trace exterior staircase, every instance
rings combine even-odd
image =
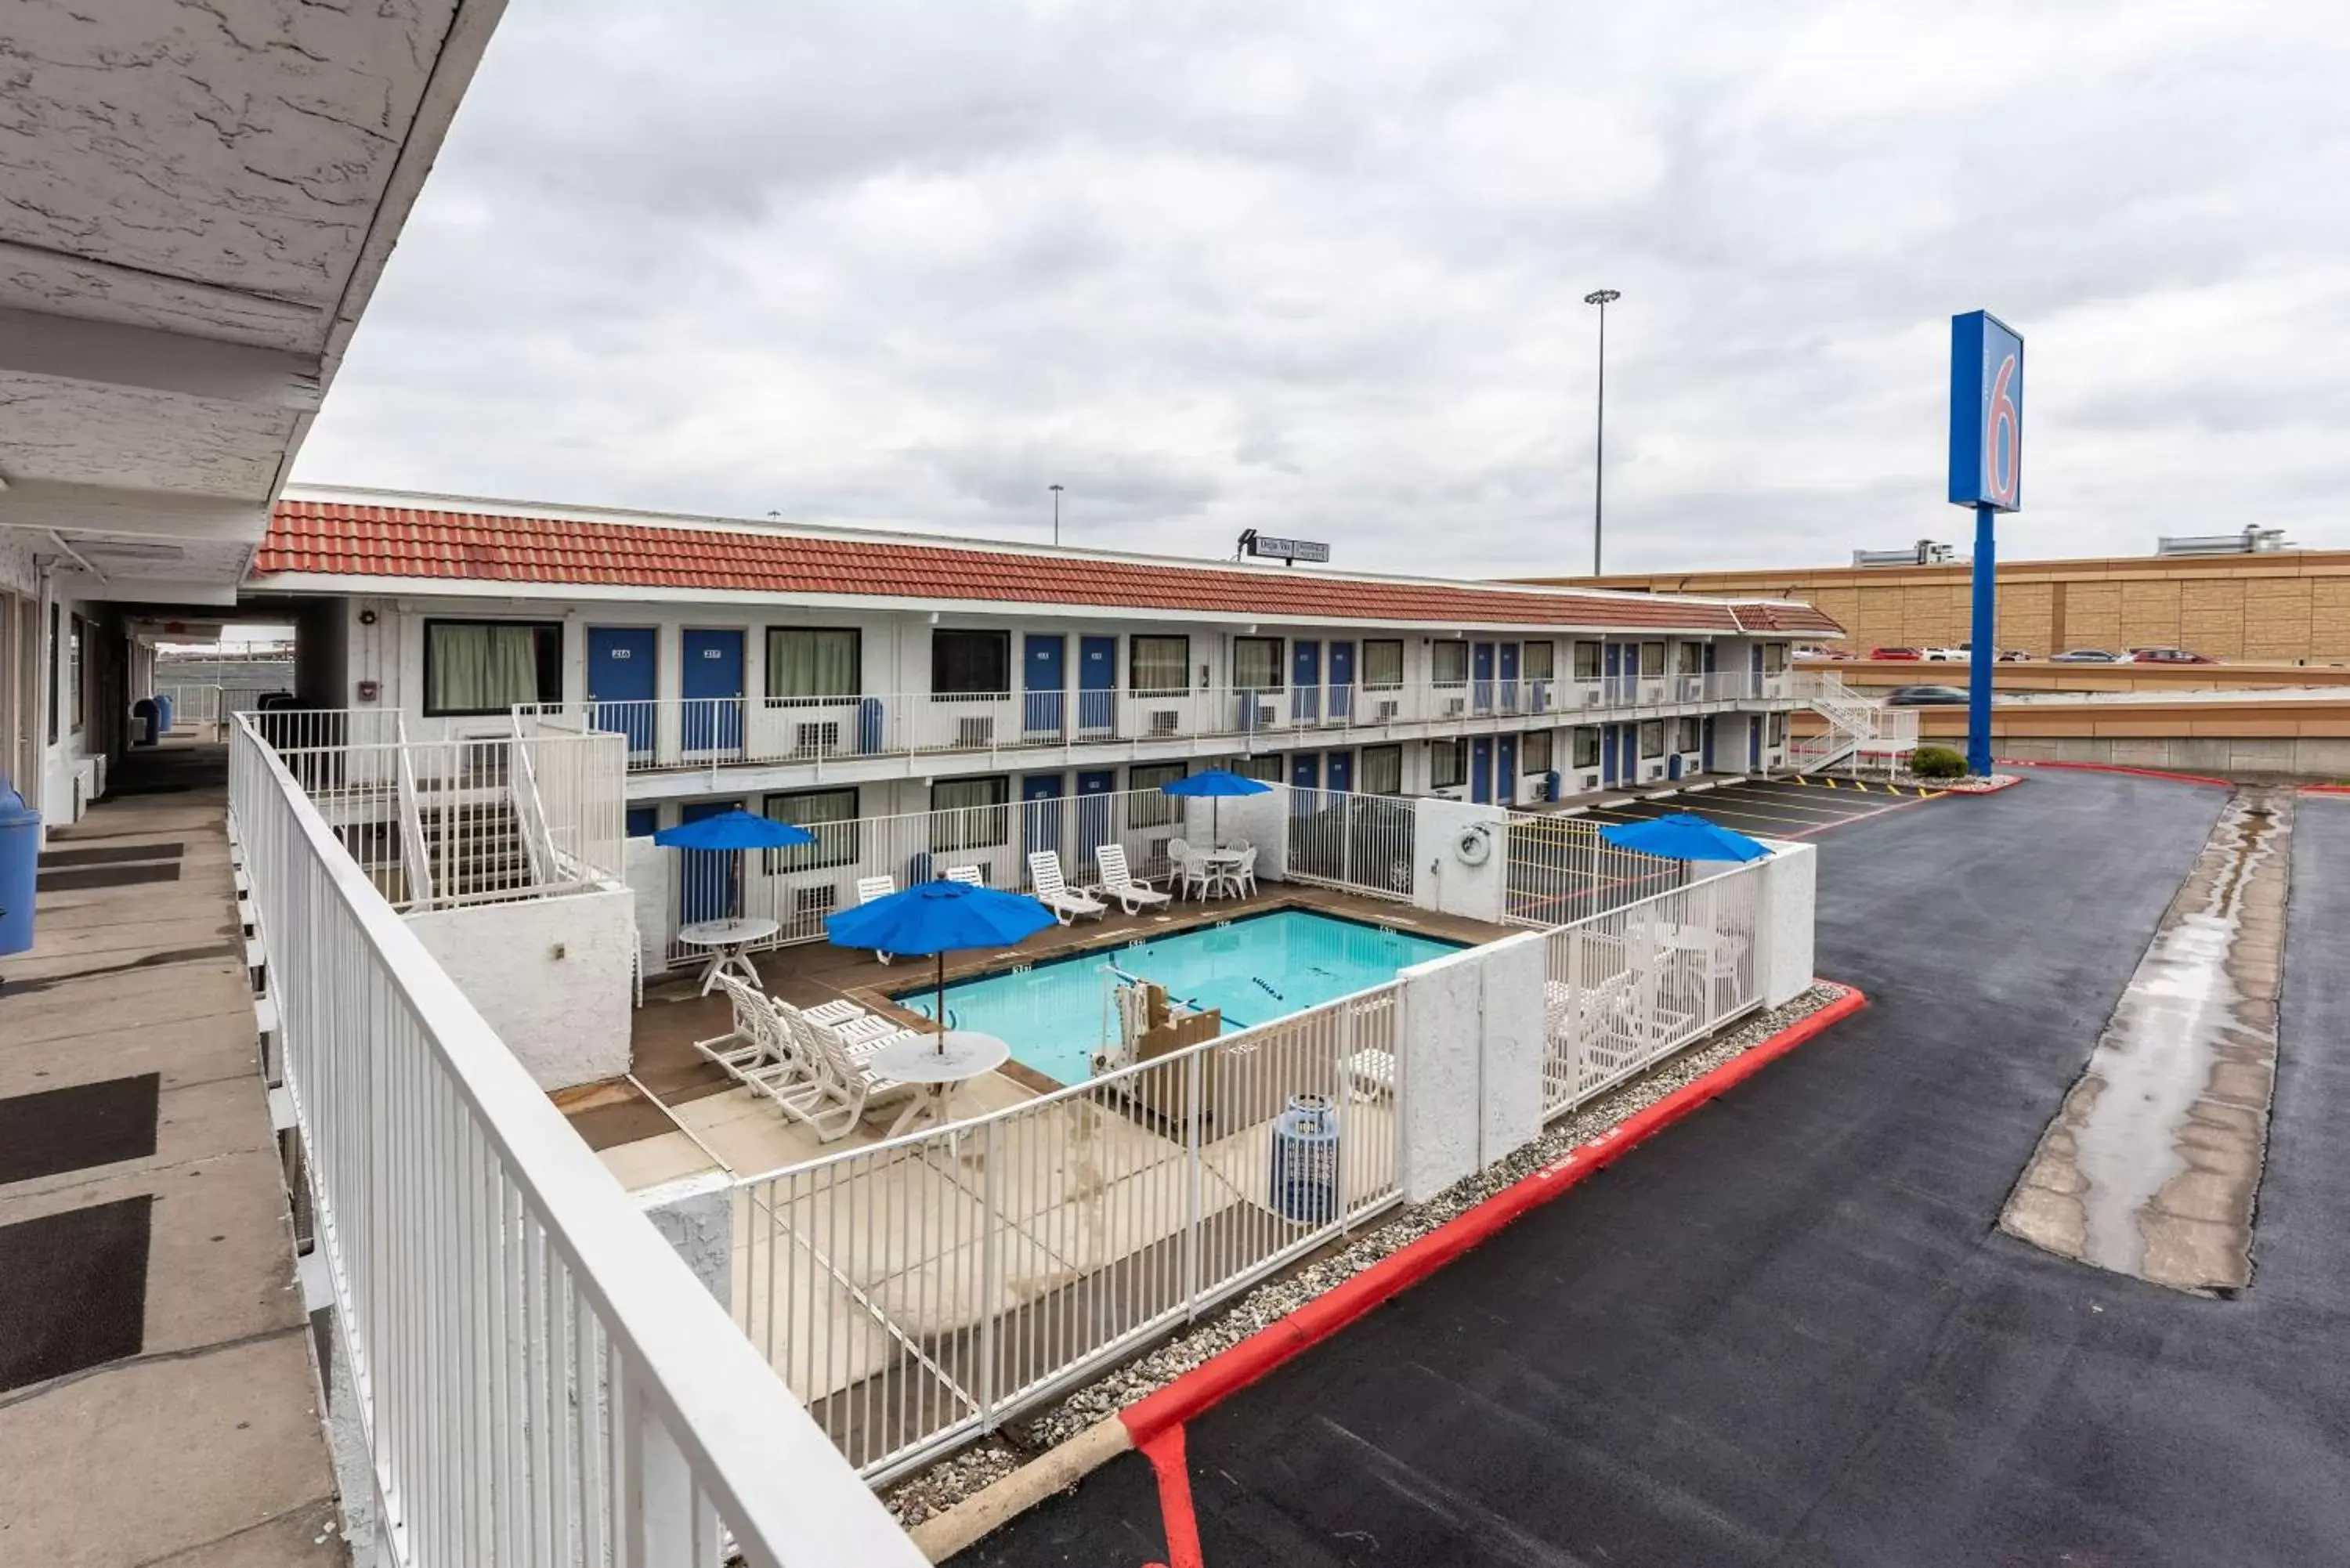
[[[1797,738],[1789,749],[1789,765],[1800,774],[1838,768],[1854,773],[1896,773],[1904,768],[1918,744],[1918,712],[1915,709],[1893,708],[1848,686],[1839,676],[1829,672],[1802,671],[1796,676],[1793,690],[1796,700],[1826,721],[1828,728],[1821,733]]]

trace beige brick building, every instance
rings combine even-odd
[[[2040,656],[2081,647],[2177,646],[2230,660],[2350,664],[2350,552],[2288,551],[2199,557],[2131,557],[2002,562],[1999,573],[1999,643]],[[1530,581],[1681,593],[1785,597],[1811,603],[1848,628],[1847,647],[1865,653],[1870,646],[1949,644],[1969,639],[1970,567],[1959,566],[1802,568],[1543,577]]]

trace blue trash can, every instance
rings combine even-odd
[[[132,709],[134,730],[131,744],[151,747],[158,742],[158,702],[154,698],[142,698],[134,702]]]
[[[0,956],[27,950],[32,947],[40,817],[4,779],[0,779]]]
[[[1286,1108],[1274,1122],[1269,1201],[1275,1211],[1295,1223],[1315,1225],[1326,1223],[1337,1218],[1338,1119],[1331,1099],[1320,1095],[1290,1096]]]
[[[170,693],[158,693],[154,700],[157,707],[157,738],[170,734],[175,722],[175,701]]]

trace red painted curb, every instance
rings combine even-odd
[[[2350,795],[2350,784],[2313,784],[2300,786],[2297,793],[2333,795]]]
[[[1143,1449],[1156,1478],[1168,1553],[1166,1562],[1144,1564],[1144,1568],[1205,1568],[1189,1481],[1184,1428],[1179,1423],[1160,1430]]]
[[[2230,789],[2237,788],[2236,781],[2212,776],[2119,764],[2064,761],[2039,761],[2002,760],[2000,765],[2018,767],[2099,772]]]
[[[1868,1003],[1864,992],[1849,987],[1846,994],[1622,1121],[1596,1137],[1486,1199],[1118,1413],[1138,1449],[1168,1428],[1190,1420],[1470,1251],[1530,1210],[1552,1201],[1590,1175]]]

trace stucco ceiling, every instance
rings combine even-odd
[[[151,600],[182,585],[192,602],[233,589],[476,64],[504,0],[379,0],[342,8],[300,0],[13,1],[0,10],[0,525],[29,532],[36,550],[68,564],[78,553],[104,576],[92,596]],[[109,541],[172,543],[180,551],[101,548]]]

